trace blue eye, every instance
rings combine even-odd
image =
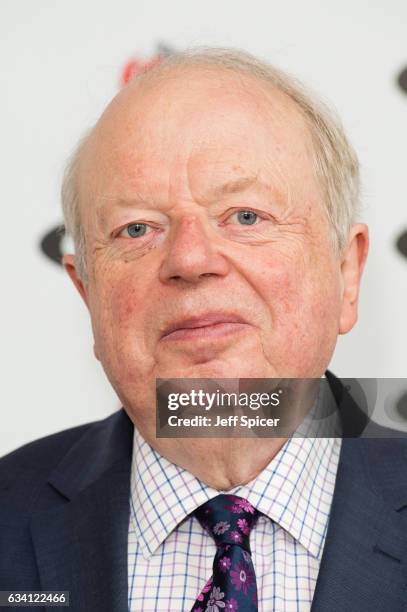
[[[141,237],[142,236],[146,233],[147,229],[147,225],[142,223],[134,223],[129,225],[125,228],[129,236],[133,238]]]
[[[244,225],[252,225],[257,222],[258,215],[252,211],[246,210],[248,211],[242,211],[238,212],[237,216],[239,223],[243,224]]]

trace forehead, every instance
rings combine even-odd
[[[89,200],[125,197],[133,189],[142,190],[145,198],[158,198],[172,190],[174,197],[181,196],[186,184],[191,193],[199,197],[210,187],[229,178],[244,176],[256,176],[275,183],[276,188],[292,191],[315,183],[311,163],[312,142],[309,130],[296,104],[284,93],[250,75],[212,68],[198,67],[171,70],[168,74],[153,76],[141,84],[130,84],[110,104],[94,129],[83,151],[80,167],[80,191]]]

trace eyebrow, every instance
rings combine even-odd
[[[265,186],[264,184],[259,182],[257,174],[252,176],[240,177],[236,179],[231,180],[210,190],[208,194],[210,198],[217,198],[222,196],[236,193],[240,193],[245,191],[256,184],[260,186]]]
[[[98,200],[99,204],[96,208],[96,216],[99,222],[102,226],[105,225],[108,216],[111,211],[111,207],[108,206],[109,201],[113,206],[115,208],[126,208],[139,206],[143,204],[148,204],[145,199],[137,194],[130,199],[117,199],[113,197],[99,197]]]

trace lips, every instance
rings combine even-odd
[[[241,328],[247,326],[247,322],[239,315],[234,313],[229,313],[213,312],[194,317],[182,318],[168,325],[162,335],[162,339],[168,339],[168,340],[210,337],[216,336],[238,331]]]

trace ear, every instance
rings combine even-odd
[[[85,303],[88,308],[89,308],[88,296],[87,289],[78,275],[75,264],[75,256],[71,254],[67,254],[62,257],[62,262],[65,269],[69,275],[72,281]]]
[[[88,293],[86,287],[78,276],[75,265],[75,259],[74,255],[69,254],[63,256],[62,261],[64,267],[85,303],[89,311],[89,302]],[[94,344],[93,349],[96,359],[100,361],[98,350],[95,341]]]
[[[361,279],[369,248],[369,234],[367,225],[363,224],[354,224],[351,228],[347,246],[341,258],[341,271],[343,292],[342,295],[342,303],[339,326],[339,334],[345,334],[351,330],[357,321],[359,292]]]

